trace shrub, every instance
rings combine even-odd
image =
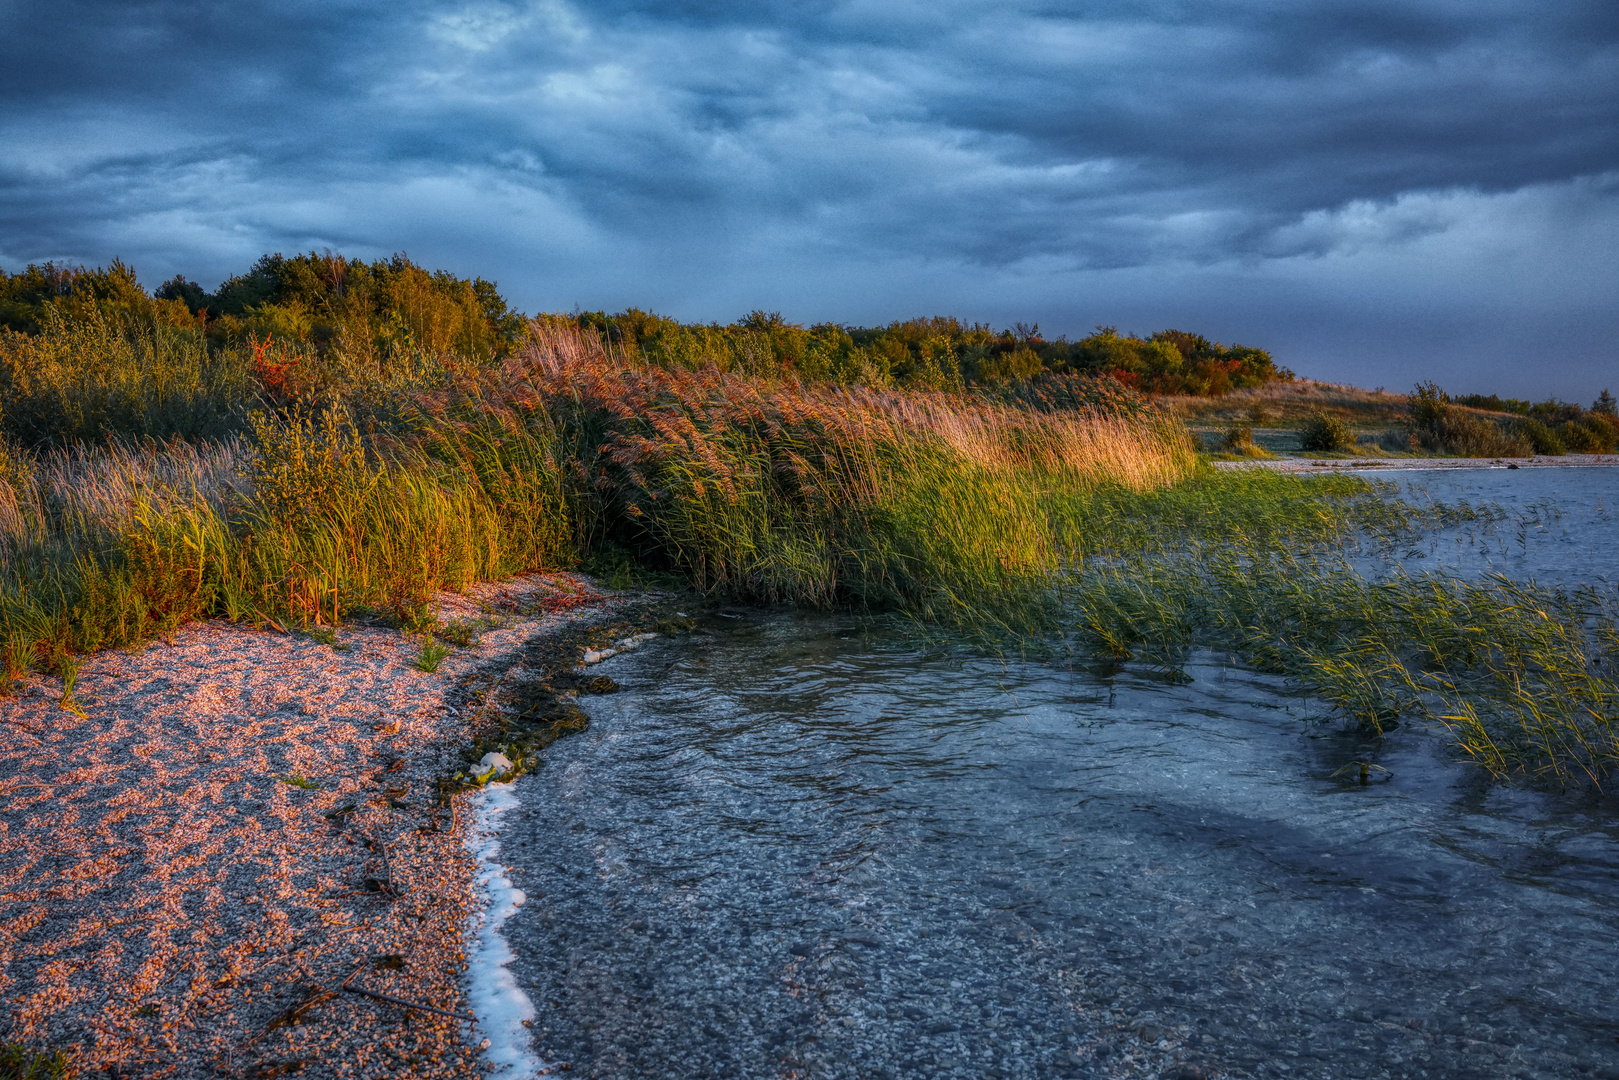
[[[1612,453],[1619,445],[1619,420],[1603,413],[1593,411],[1577,419],[1566,422],[1557,428],[1557,436],[1568,449],[1578,453]]]
[[[1270,457],[1269,452],[1255,442],[1251,426],[1237,425],[1228,429],[1221,438],[1220,444],[1225,453],[1249,457]]]
[[[220,440],[243,429],[246,414],[257,401],[259,386],[239,354],[210,352],[200,332],[95,309],[72,319],[50,306],[41,313],[43,324],[37,335],[0,330],[0,423],[7,434],[28,446],[67,444],[113,438]]]
[[[1489,419],[1456,406],[1445,392],[1432,381],[1416,385],[1410,397],[1408,426],[1411,440],[1418,446],[1431,452],[1462,456],[1488,457],[1509,456],[1529,456],[1533,451],[1528,436],[1520,430],[1508,432]]]
[[[1299,432],[1303,450],[1310,452],[1331,452],[1349,449],[1355,445],[1354,433],[1347,423],[1324,412],[1318,411],[1307,418]]]
[[[1531,417],[1526,417],[1516,423],[1516,430],[1529,444],[1536,455],[1561,456],[1566,452],[1564,444],[1552,430],[1538,420]]]

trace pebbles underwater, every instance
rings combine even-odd
[[[532,1051],[551,1071],[602,1078],[685,1076],[830,1078],[1033,1077],[1619,1077],[1619,1004],[1610,987],[1619,963],[1619,811],[1613,802],[1490,782],[1413,724],[1374,742],[1327,721],[1282,682],[1201,651],[1173,676],[1143,666],[1066,666],[919,651],[912,640],[842,616],[710,613],[690,635],[658,638],[589,668],[618,692],[581,698],[589,728],[548,748],[546,769],[518,780],[501,828],[501,857],[529,901],[505,920],[512,979],[533,1004]],[[1582,560],[1607,516],[1567,500],[1537,539],[1511,541],[1512,571],[1548,575],[1530,556]]]
[[[1104,672],[916,653],[903,639],[864,638],[850,620],[772,615],[718,625],[604,664],[623,689],[590,702],[590,729],[550,748],[548,768],[517,783],[521,801],[504,815],[502,854],[530,901],[506,921],[513,977],[535,1005],[534,1052],[557,1068],[592,1077],[1519,1076],[1619,1075],[1619,1011],[1607,984],[1619,961],[1619,828],[1601,807],[1567,810],[1526,789],[1489,785],[1420,734],[1402,731],[1379,747],[1307,719],[1310,707],[1271,679],[1224,666],[1211,654],[1188,666],[1190,684],[1138,668]],[[1381,782],[1362,785],[1349,765],[1371,758]]]

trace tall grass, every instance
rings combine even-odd
[[[1048,604],[1063,555],[1050,510],[1053,498],[1102,486],[1148,491],[1188,476],[1195,460],[1184,432],[1160,421],[1032,412],[935,394],[884,393],[704,371],[626,368],[608,356],[594,333],[540,326],[531,345],[500,368],[443,369],[434,393],[401,392],[387,405],[397,422],[360,428],[383,409],[299,403],[243,417],[246,434],[213,443],[103,441],[32,454],[10,446],[0,469],[0,632],[8,674],[39,666],[65,670],[87,650],[129,645],[202,616],[302,626],[336,621],[357,608],[383,609],[411,622],[436,591],[533,567],[568,565],[582,554],[611,549],[736,596],[818,605],[846,602],[903,608],[940,620],[1013,619]]]
[[[13,449],[0,484],[0,657],[9,679],[31,668],[70,670],[76,657],[103,647],[127,647],[203,616],[300,627],[335,622],[359,607],[384,609],[403,621],[419,619],[435,591],[571,560],[554,484],[547,503],[542,485],[519,511],[488,494],[476,476],[402,449],[386,460],[367,454],[350,423],[329,411],[317,419],[257,420],[252,444],[239,439],[203,448],[181,443],[107,446],[48,452],[31,466]]]
[[[1068,597],[1071,624],[1082,644],[1103,655],[1178,666],[1188,648],[1199,645],[1230,652],[1257,667],[1289,675],[1339,716],[1378,733],[1405,719],[1443,728],[1462,753],[1498,776],[1516,772],[1599,784],[1619,763],[1619,685],[1610,670],[1619,653],[1619,593],[1596,589],[1562,590],[1496,577],[1471,582],[1446,574],[1391,573],[1368,578],[1345,558],[1344,546],[1360,533],[1388,546],[1424,522],[1391,504],[1387,515],[1358,498],[1321,515],[1321,527],[1312,529],[1296,506],[1266,530],[1159,529],[1089,561],[1075,573]],[[1254,490],[1228,489],[1224,501],[1250,505],[1254,517],[1269,517]],[[1441,516],[1469,512],[1466,508],[1439,509]]]
[[[0,331],[0,431],[27,446],[64,446],[109,438],[220,439],[240,431],[259,394],[259,386],[241,353],[210,351],[200,331],[93,309],[72,320],[55,308],[47,308],[39,334]]]
[[[411,363],[343,379],[343,357],[257,345],[232,361],[188,351],[190,339],[92,320],[56,327],[25,347],[8,337],[7,430],[34,433],[33,447],[0,440],[0,663],[9,679],[35,668],[70,674],[84,653],[133,644],[204,616],[307,629],[368,609],[419,626],[436,591],[603,554],[682,575],[696,587],[756,600],[905,610],[932,623],[1024,641],[1068,632],[1099,654],[1173,664],[1192,645],[1216,646],[1293,677],[1349,720],[1379,730],[1405,716],[1438,725],[1486,769],[1600,779],[1619,761],[1619,691],[1606,671],[1619,649],[1614,597],[1491,580],[1356,574],[1343,552],[1358,543],[1392,547],[1428,527],[1479,513],[1469,507],[1414,507],[1353,476],[1297,477],[1200,469],[1185,429],[1161,417],[1001,403],[961,394],[802,383],[792,376],[623,363],[595,333],[552,320],[501,364]],[[77,393],[81,410],[52,412]]]
[[[1195,458],[1185,432],[1160,420],[1033,412],[948,395],[806,385],[790,378],[769,380],[706,369],[632,368],[613,362],[594,335],[540,325],[531,343],[496,372],[471,372],[424,403],[435,443],[466,446],[466,432],[478,430],[486,453],[538,424],[560,441],[577,544],[582,551],[617,545],[646,562],[683,572],[697,585],[757,599],[821,605],[842,601],[909,608],[927,617],[959,621],[967,610],[1009,612],[1037,601],[1061,565],[1048,508],[1051,493],[1112,484],[1140,490],[1170,485],[1190,474]]]

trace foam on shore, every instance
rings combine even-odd
[[[484,903],[481,911],[474,911],[468,935],[470,945],[467,976],[469,1004],[488,1043],[483,1052],[502,1080],[539,1076],[546,1065],[532,1052],[530,1030],[525,1024],[536,1016],[533,1003],[518,985],[508,966],[516,957],[500,930],[505,922],[526,900],[526,895],[512,884],[500,859],[499,829],[501,815],[518,805],[513,783],[489,783],[471,799],[474,822],[468,834],[467,845],[477,861],[476,883]]]

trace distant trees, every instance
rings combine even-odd
[[[777,313],[754,312],[730,326],[686,324],[634,309],[617,314],[583,313],[565,319],[594,330],[627,357],[660,364],[753,372],[780,367],[805,379],[951,389],[970,387],[992,388],[1027,382],[1043,376],[1082,375],[1111,377],[1125,386],[1151,393],[1218,396],[1240,388],[1293,379],[1293,372],[1277,366],[1265,350],[1238,345],[1226,346],[1178,329],[1161,331],[1148,338],[1123,335],[1109,325],[1078,341],[1044,339],[1037,324],[1000,329],[941,316],[898,321],[877,328],[820,324],[808,328],[787,322]]]
[[[1473,394],[1451,398],[1433,382],[1419,384],[1412,393],[1410,425],[1413,436],[1425,447],[1452,453],[1467,453],[1488,456],[1526,452],[1554,456],[1569,453],[1610,453],[1619,448],[1619,411],[1612,395],[1605,388],[1589,409],[1553,398],[1537,403],[1519,399]],[[1498,423],[1455,406],[1516,415],[1515,421]]]
[[[730,325],[686,323],[640,309],[539,316],[540,320],[590,329],[622,360],[691,369],[709,366],[751,375],[778,374],[812,382],[991,392],[1059,379],[1033,397],[1043,401],[1097,397],[1080,384],[1086,378],[1108,378],[1127,389],[1153,394],[1222,395],[1236,389],[1294,378],[1262,349],[1216,343],[1200,335],[1170,328],[1142,338],[1105,325],[1078,341],[1044,338],[1037,323],[1001,329],[944,316],[909,319],[874,327],[790,323],[778,312],[754,311]],[[289,256],[271,253],[211,292],[180,274],[147,295],[128,266],[116,261],[108,268],[33,266],[14,276],[0,271],[0,326],[38,334],[52,310],[70,316],[92,310],[149,324],[196,329],[213,347],[297,347],[334,355],[345,364],[385,368],[401,355],[485,362],[504,356],[526,339],[528,320],[511,309],[492,282],[424,269],[402,254],[370,262],[314,252]]]

